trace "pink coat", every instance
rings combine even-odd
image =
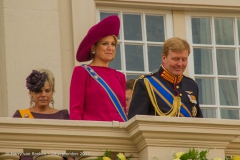
[[[73,72],[70,89],[70,120],[81,120],[104,121],[118,121],[122,122],[123,121],[112,102],[109,97],[107,93],[89,74],[82,66],[76,66]],[[125,112],[126,109],[126,103],[125,88],[126,84],[125,75],[113,69],[106,67],[90,66],[99,76],[103,78],[110,88],[114,91],[123,107]]]

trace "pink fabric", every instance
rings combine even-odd
[[[70,89],[70,120],[84,120],[107,121],[118,121],[123,122],[123,121],[110,99],[108,95],[104,89],[95,81],[83,67],[77,66],[73,71]],[[100,76],[101,76],[111,89],[114,91],[123,107],[126,112],[126,101],[125,90],[126,82],[124,74],[108,67],[90,66]]]

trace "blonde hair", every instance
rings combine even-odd
[[[118,44],[118,38],[114,35],[112,35],[114,39],[116,47]]]
[[[46,69],[39,69],[35,70],[41,73],[44,73],[42,72],[46,73],[47,77],[46,82],[45,80],[44,86],[47,82],[49,84],[53,92],[55,92],[55,79],[53,74],[50,70]]]
[[[172,37],[174,38],[170,38],[165,41],[163,45],[162,54],[164,54],[166,56],[168,55],[168,51],[170,50],[174,52],[180,52],[184,50],[188,50],[188,54],[190,54],[190,46],[188,42],[187,41],[177,37]]]

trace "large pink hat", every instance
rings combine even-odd
[[[114,35],[117,37],[118,37],[120,26],[120,21],[117,15],[112,15],[108,17],[107,17],[89,29],[88,33],[87,34],[82,41],[79,46],[76,56],[77,61],[82,62],[91,60],[91,53],[90,55],[91,48],[94,44],[102,38],[110,35]]]

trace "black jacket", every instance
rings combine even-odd
[[[172,94],[176,96],[179,95],[181,98],[181,102],[183,102],[186,106],[189,111],[190,115],[194,117],[192,114],[193,107],[197,108],[197,112],[196,117],[203,117],[199,106],[198,95],[198,87],[196,82],[192,79],[185,76],[183,76],[180,82],[175,84],[168,81],[159,75],[163,74],[164,68],[160,67],[159,71],[154,73],[154,74],[149,75],[145,75],[144,77],[150,76],[154,76],[156,78],[161,80],[161,81],[165,86]],[[140,77],[136,82],[131,102],[129,111],[128,116],[129,119],[135,116],[136,115],[157,115],[153,106],[150,100],[144,81],[143,77]],[[170,109],[162,99],[155,94],[157,101],[158,106],[163,113],[167,113]],[[197,104],[191,102],[188,95],[191,95],[196,98]]]

